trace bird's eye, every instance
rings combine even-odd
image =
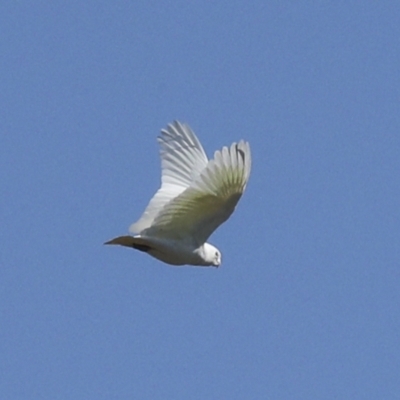
[[[215,252],[215,256],[218,257],[218,252]]]

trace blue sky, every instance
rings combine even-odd
[[[3,399],[390,399],[400,398],[400,202],[400,10],[396,1],[313,2],[247,1],[189,2],[181,1],[3,2],[0,8],[1,83],[0,98],[0,217],[0,392]],[[244,138],[252,144],[253,168],[249,185],[233,216],[209,240],[223,252],[221,268],[170,267],[138,251],[102,245],[109,238],[127,233],[128,226],[138,218],[160,182],[160,166],[156,137],[163,126],[175,119],[190,123],[210,157],[220,147]]]

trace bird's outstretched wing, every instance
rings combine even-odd
[[[187,241],[198,244],[203,244],[216,228],[229,218],[245,189],[251,171],[251,157],[250,148],[247,142],[242,141],[237,144],[233,143],[230,148],[225,147],[220,151],[216,152],[213,160],[209,161],[207,166],[189,187],[178,196],[170,201],[155,218],[151,227],[144,231],[143,235],[155,236]]]
[[[161,186],[149,203],[140,219],[129,227],[131,233],[138,233],[150,227],[156,217],[164,206],[188,188],[195,179],[197,178],[207,165],[208,161],[207,157],[201,144],[194,133],[187,124],[175,121],[160,132],[162,133],[158,138],[160,149],[161,165],[162,169]]]

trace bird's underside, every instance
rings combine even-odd
[[[205,246],[212,246],[208,244],[204,244],[198,247],[185,243],[174,241],[170,241],[160,238],[148,237],[144,237],[140,235],[134,236],[125,236],[117,237],[105,243],[108,245],[119,245],[135,249],[149,254],[155,258],[171,265],[187,265],[207,266],[212,264],[205,262],[202,255]]]

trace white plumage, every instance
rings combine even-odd
[[[140,219],[129,227],[134,236],[123,236],[110,240],[105,244],[118,244],[147,252],[154,257],[169,264],[178,265],[185,264],[207,266],[220,266],[222,256],[217,248],[205,242],[215,229],[229,218],[245,189],[251,171],[251,158],[250,147],[247,142],[241,141],[214,153],[214,159],[209,161],[200,142],[188,125],[175,121],[162,130],[159,138],[162,171],[161,186],[149,203]]]

